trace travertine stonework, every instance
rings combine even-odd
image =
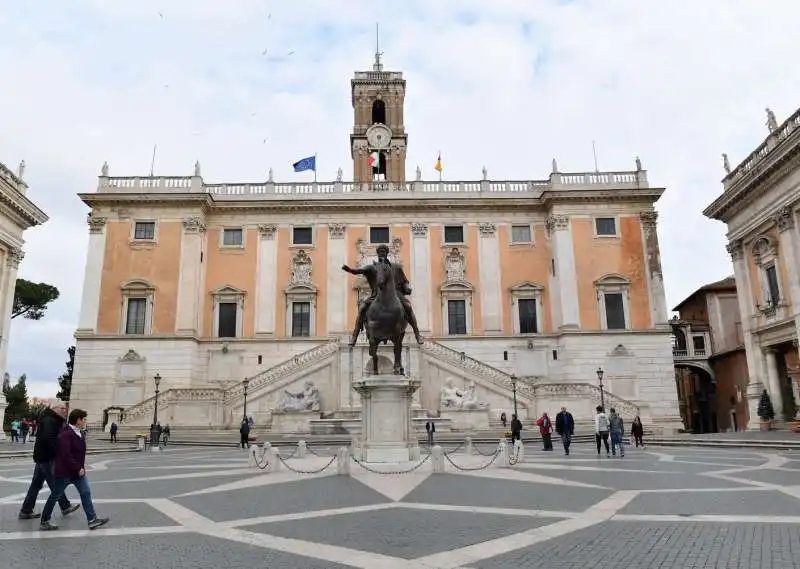
[[[413,403],[420,412],[436,413],[442,382],[449,376],[464,384],[474,380],[478,399],[487,403],[492,421],[512,409],[512,374],[517,375],[517,401],[523,418],[556,411],[563,403],[587,419],[600,397],[596,369],[605,369],[606,400],[627,415],[639,414],[656,429],[677,427],[679,420],[653,204],[665,190],[649,186],[646,171],[571,173],[554,171],[546,179],[521,181],[483,179],[475,181],[406,181],[404,105],[406,84],[401,73],[380,70],[358,72],[352,81],[354,124],[351,136],[354,181],[302,183],[267,181],[238,184],[206,182],[197,164],[193,176],[153,177],[113,177],[104,166],[96,193],[80,195],[92,209],[84,296],[77,339],[73,400],[96,415],[111,404],[128,408],[124,421],[145,424],[152,420],[154,373],[162,377],[158,419],[172,424],[227,425],[239,420],[245,407],[242,380],[248,377],[247,413],[266,425],[285,388],[296,392],[309,379],[319,388],[325,420],[354,421],[360,401],[349,385],[364,374],[367,363],[365,346],[345,347],[360,299],[369,293],[365,281],[344,274],[339,267],[373,262],[376,243],[388,243],[392,262],[402,263],[413,287],[412,301],[426,343],[405,348],[406,371],[423,381]],[[387,168],[370,172],[366,159],[376,151]]]

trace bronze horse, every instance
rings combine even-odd
[[[378,346],[382,341],[385,345],[390,340],[393,345],[394,358],[393,375],[404,375],[404,369],[402,365],[402,355],[403,341],[407,324],[407,318],[396,289],[395,280],[395,271],[391,265],[384,263],[376,263],[375,268],[375,287],[376,297],[367,310],[366,317],[365,329],[369,345],[369,354],[372,360],[374,374],[378,375]]]

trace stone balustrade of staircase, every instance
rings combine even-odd
[[[533,386],[534,396],[538,399],[557,399],[578,396],[592,400],[595,406],[601,404],[601,393],[599,387],[590,383],[572,382],[570,383],[540,383]],[[639,406],[604,390],[603,396],[607,410],[613,407],[623,416],[631,418],[641,414]]]
[[[173,401],[222,401],[223,397],[223,390],[219,388],[171,388],[159,393],[158,398],[159,404],[159,408],[166,409]],[[155,396],[152,396],[131,407],[127,408],[123,413],[123,423],[132,421],[139,418],[153,413],[155,406]]]

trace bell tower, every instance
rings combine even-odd
[[[371,71],[356,71],[351,82],[352,103],[354,111],[354,127],[350,136],[353,165],[353,178],[355,182],[371,182],[375,181],[397,183],[405,183],[407,137],[404,126],[404,104],[406,85],[402,72],[384,71],[379,46],[376,25],[376,45],[375,60]]]

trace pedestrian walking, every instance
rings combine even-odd
[[[605,447],[607,456],[610,456],[609,437],[610,427],[609,420],[602,406],[597,406],[594,419],[595,425],[595,436],[598,456],[600,455],[601,449],[601,440]]]
[[[24,445],[27,441],[30,428],[30,424],[26,417],[20,422],[19,429],[19,434],[22,442]]]
[[[114,422],[112,422],[112,423],[109,430],[110,436],[110,442],[114,443],[118,442],[117,437],[118,425]]]
[[[165,448],[170,438],[171,432],[170,427],[168,424],[164,426],[162,436],[162,444]]]
[[[552,429],[552,424],[546,412],[535,422],[539,428],[543,443],[543,451],[552,451],[553,449],[551,437]]]
[[[574,418],[564,405],[561,410],[556,417],[556,432],[560,435],[564,449],[566,455],[570,455],[570,450],[571,440],[574,433]]]
[[[10,425],[11,437],[11,442],[19,442],[19,434],[20,422],[16,419],[11,421]]]
[[[51,516],[56,504],[63,495],[67,486],[73,484],[78,491],[86,517],[89,529],[94,530],[108,523],[109,518],[98,517],[94,509],[90,488],[85,469],[86,441],[82,431],[86,425],[87,412],[80,409],[75,409],[70,412],[68,420],[68,427],[62,430],[58,439],[58,449],[54,466],[55,480],[55,489],[48,498],[42,512],[40,526],[40,531],[49,531],[59,529],[51,520]]]
[[[38,496],[45,482],[50,490],[51,494],[55,491],[54,463],[57,455],[59,434],[63,430],[67,411],[65,403],[59,402],[43,412],[37,425],[36,438],[33,451],[34,469],[32,479],[18,516],[20,520],[40,519],[41,514],[33,512]],[[81,506],[76,504],[72,505],[66,495],[62,494],[58,501],[63,517],[74,512]]]
[[[500,417],[500,421],[504,430],[506,429],[507,425],[507,417],[505,412],[501,412]]]
[[[432,448],[434,442],[435,424],[433,421],[426,421],[426,429],[429,448]]]
[[[243,419],[240,428],[240,444],[242,449],[246,449],[249,448],[250,425],[247,419]]]
[[[523,426],[521,422],[518,418],[516,414],[512,414],[512,417],[510,425],[512,434],[512,443],[518,440],[522,441],[521,440],[521,431]]]
[[[631,425],[631,433],[634,440],[635,446],[638,448],[640,445],[644,449],[643,438],[643,425],[639,416],[637,415],[634,419]]]
[[[609,417],[609,424],[610,428],[612,453],[615,457],[618,451],[621,458],[624,457],[624,444],[623,440],[624,434],[624,423],[622,417],[616,413],[615,409],[611,407]]]

